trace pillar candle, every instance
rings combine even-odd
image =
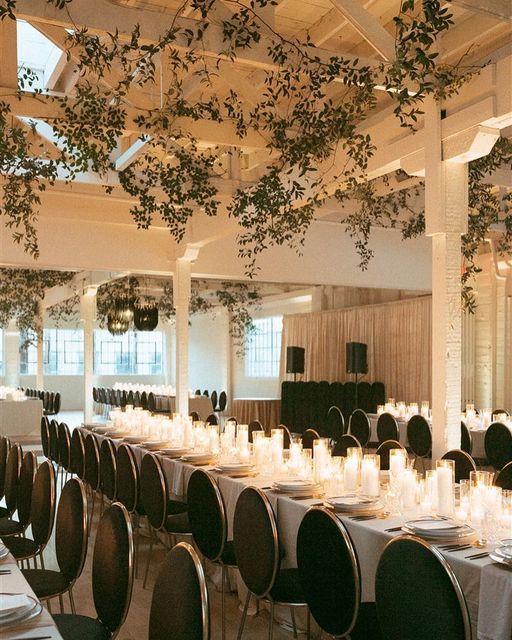
[[[437,483],[437,489],[438,505],[437,510],[440,515],[448,516],[453,515],[454,507],[454,498],[453,475],[452,469],[445,467],[437,467],[436,471]]]
[[[379,470],[373,460],[363,459],[361,471],[361,485],[362,493],[368,496],[378,496],[380,491]]]
[[[357,490],[358,486],[358,481],[359,461],[355,458],[347,458],[344,465],[344,487],[346,491],[353,491]]]

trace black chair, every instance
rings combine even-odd
[[[154,455],[148,453],[143,457],[140,472],[140,488],[142,504],[150,526],[150,545],[148,554],[143,586],[146,586],[154,541],[157,541],[156,531],[165,534],[168,542],[177,535],[190,535],[191,531],[187,511],[187,504],[183,502],[170,500],[168,487],[160,460]]]
[[[5,474],[4,489],[5,507],[0,507],[0,517],[10,517],[15,512],[17,504],[17,496],[19,477],[22,460],[22,450],[20,445],[17,443],[11,446],[7,455]]]
[[[46,459],[50,459],[49,436],[49,419],[44,415],[41,419],[41,440],[42,450],[44,455]]]
[[[63,422],[57,425],[58,444],[59,452],[58,456],[59,458],[59,463],[61,467],[61,487],[62,487],[68,474],[70,471],[70,449],[71,437],[69,427]]]
[[[320,436],[316,430],[312,429],[307,429],[302,435],[302,445],[303,449],[313,449],[313,441],[320,438]]]
[[[85,438],[84,449],[84,480],[91,496],[91,503],[90,515],[88,519],[90,532],[93,519],[96,496],[100,488],[100,451],[98,441],[94,435],[89,433]]]
[[[203,394],[205,397],[209,397],[209,392],[206,388],[203,392]]]
[[[221,391],[219,395],[218,404],[218,410],[221,414],[225,411],[227,404],[227,395],[225,391]]]
[[[100,482],[102,497],[103,501],[106,497],[108,501],[113,502],[116,497],[116,451],[115,447],[110,439],[106,438],[101,442],[100,449]]]
[[[332,456],[341,456],[345,457],[347,454],[347,449],[353,447],[361,447],[359,441],[353,435],[349,434],[344,434],[335,444],[332,450]]]
[[[227,540],[227,522],[224,504],[219,488],[211,475],[200,469],[196,469],[190,477],[187,490],[188,512],[190,525],[195,544],[203,556],[212,562],[219,564],[222,568],[221,595],[221,619],[222,639],[225,639],[225,596],[227,572],[227,566],[236,567],[236,560],[233,542]]]
[[[206,423],[210,425],[218,425],[218,419],[216,415],[212,413],[212,414],[209,415],[206,420]]]
[[[70,450],[70,472],[82,480],[84,477],[84,462],[85,454],[84,435],[80,429],[74,429],[71,437]]]
[[[116,454],[116,500],[123,504],[132,518],[134,523],[135,551],[135,572],[137,577],[138,571],[139,547],[140,537],[139,532],[140,526],[140,517],[145,515],[140,496],[140,477],[136,459],[132,448],[125,444],[121,444],[118,448]]]
[[[399,429],[398,424],[394,416],[387,412],[380,414],[377,420],[377,436],[379,445],[388,440],[399,441]]]
[[[193,422],[196,422],[200,420],[200,418],[198,412],[194,411],[191,411],[189,415]]]
[[[147,407],[149,411],[153,413],[156,412],[156,400],[155,396],[153,392],[149,392],[148,394],[147,401]]]
[[[249,443],[253,443],[253,433],[256,431],[264,431],[264,429],[260,422],[256,420],[249,422],[248,429],[248,439]]]
[[[460,449],[456,449],[446,452],[442,457],[442,459],[451,460],[455,462],[455,482],[459,483],[461,479],[468,479],[469,481],[471,471],[476,471],[476,465],[472,457],[464,451]]]
[[[5,483],[7,460],[8,454],[10,447],[10,442],[7,436],[0,435],[0,500],[4,497],[5,487]]]
[[[380,456],[380,470],[389,470],[390,456],[390,451],[393,449],[405,449],[402,444],[397,441],[393,440],[388,440],[379,445],[375,453]]]
[[[455,575],[446,560],[435,547],[420,539],[409,536],[400,536],[388,543],[381,556],[377,570],[375,584],[377,612],[383,636],[395,640],[415,639],[419,640],[471,640],[471,628],[468,610],[462,591]]]
[[[44,569],[43,552],[51,536],[54,521],[56,496],[56,479],[54,467],[51,462],[47,460],[40,464],[37,470],[32,490],[30,516],[32,539],[25,537],[11,537],[6,539],[5,543],[12,555],[19,561],[34,559],[34,564],[37,568],[37,556],[40,557],[41,565]]]
[[[289,429],[286,425],[282,424],[280,424],[276,427],[283,430],[283,448],[285,449],[289,449],[291,441],[291,433]]]
[[[325,429],[325,436],[336,442],[345,432],[345,423],[343,415],[340,409],[336,406],[331,406],[327,413]]]
[[[87,552],[87,499],[85,486],[81,480],[73,478],[65,484],[60,497],[57,513],[55,531],[55,552],[59,571],[41,568],[23,570],[23,575],[40,600],[47,600],[59,596],[61,612],[63,612],[63,594],[68,592],[72,612],[76,613],[72,590],[74,585],[82,572]]]
[[[102,514],[98,527],[94,548],[92,570],[92,581],[93,597],[97,618],[73,614],[58,614],[53,617],[64,640],[110,639],[114,637],[126,618],[130,603],[133,583],[133,540],[130,518],[125,508],[119,503],[114,503]]]
[[[370,422],[366,413],[361,409],[355,409],[350,416],[349,423],[349,433],[355,437],[363,448],[367,447],[370,439]]]
[[[269,640],[272,639],[273,630],[274,608],[275,604],[289,605],[291,609],[295,636],[296,631],[293,607],[306,605],[297,568],[280,569],[280,557],[276,518],[269,500],[261,490],[253,487],[246,487],[241,493],[236,504],[233,525],[233,534],[235,554],[240,575],[248,590],[238,636],[239,640],[242,636],[251,593],[258,599],[264,599],[270,603]]]
[[[297,537],[297,561],[301,584],[310,611],[320,629],[336,638],[349,637],[353,640],[368,640],[380,638],[375,602],[361,603],[361,580],[359,564],[355,548],[347,531],[339,519],[327,509],[314,507],[308,510],[301,522]]]
[[[53,418],[49,423],[49,451],[50,459],[57,467],[58,472],[59,458],[59,452],[58,429],[58,422]]]
[[[505,490],[512,490],[512,462],[507,463],[499,472],[497,476],[494,484],[499,487]]]
[[[415,456],[415,463],[417,458],[420,458],[424,469],[424,459],[430,457],[432,449],[432,436],[431,429],[426,419],[421,415],[414,415],[409,420],[407,424],[407,437],[411,451]]]
[[[470,431],[464,421],[461,421],[461,450],[464,451],[470,455],[472,454],[472,435]]]
[[[195,390],[195,396],[199,396],[201,395],[201,391],[199,387],[198,389]]]
[[[8,516],[0,518],[0,537],[12,536],[23,534],[30,521],[30,514],[32,494],[35,473],[37,464],[35,456],[33,452],[26,452],[23,456],[18,480],[16,488],[16,502],[17,520],[14,520],[12,516]]]
[[[492,422],[489,426],[485,434],[484,444],[486,456],[489,463],[492,466],[498,471],[502,469],[505,465],[512,461],[512,433],[506,425],[496,422]]]
[[[503,409],[494,409],[492,412],[492,418],[493,418],[497,415],[502,414],[506,414],[508,417],[510,414],[507,410]]]
[[[210,397],[212,405],[213,410],[214,412],[217,411],[218,407],[218,395],[216,390],[213,390],[211,393]]]
[[[208,593],[203,568],[195,550],[187,543],[181,542],[170,551],[162,564],[154,587],[149,620],[149,640],[210,640],[210,619]]]

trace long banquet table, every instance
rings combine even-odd
[[[25,638],[46,636],[52,640],[62,640],[62,637],[57,628],[49,612],[43,607],[42,612],[36,617],[25,622],[15,623],[4,627],[0,627],[0,640],[15,640],[18,638]],[[31,596],[37,600],[34,593],[18,567],[13,556],[10,554],[0,560],[0,569],[11,570],[10,574],[0,576],[0,591],[4,593],[23,593]]]
[[[43,414],[43,405],[41,400],[37,398],[31,398],[19,401],[13,400],[0,400],[0,434],[9,436],[32,435],[40,434],[40,428],[41,418]]]
[[[470,612],[474,638],[478,640],[512,640],[512,570],[492,562],[489,558],[470,560],[464,558],[472,552],[467,550],[454,553],[442,552],[460,581]],[[234,478],[217,473],[211,466],[203,467],[215,476],[225,504],[228,522],[228,537],[230,537],[235,507],[238,497],[244,488],[249,485],[264,488],[276,514],[280,543],[286,553],[282,566],[296,566],[296,536],[302,518],[310,506],[319,503],[318,497],[300,501],[267,489],[273,481],[267,477]],[[355,521],[345,516],[339,515],[348,530],[356,548],[361,568],[362,588],[362,601],[374,601],[374,579],[379,558],[387,542],[401,532],[390,533],[384,530],[403,524],[405,517],[391,517],[366,521]],[[157,453],[162,462],[170,491],[173,495],[185,498],[190,476],[197,467]],[[147,451],[142,447],[131,445],[139,464]],[[122,440],[112,440],[117,447]],[[96,435],[100,440],[106,436]]]

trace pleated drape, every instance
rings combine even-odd
[[[368,344],[368,374],[361,379],[371,382],[378,381],[385,383],[387,397],[408,402],[431,401],[431,295],[388,303],[320,312],[284,316],[281,349],[280,380],[286,379],[286,346],[300,346],[305,348],[305,367],[304,380],[326,380],[330,382],[354,380],[354,376],[346,373],[346,342],[360,342]]]

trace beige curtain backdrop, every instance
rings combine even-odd
[[[346,342],[360,342],[368,344],[368,374],[361,379],[370,382],[379,381],[385,384],[386,396],[407,402],[418,402],[431,399],[431,295],[417,298],[382,304],[303,314],[285,315],[283,319],[283,327],[281,347],[280,380],[292,379],[286,372],[286,346],[300,346],[305,348],[305,374],[298,379],[318,381],[325,380],[330,382],[354,380],[355,376],[346,374]]]

